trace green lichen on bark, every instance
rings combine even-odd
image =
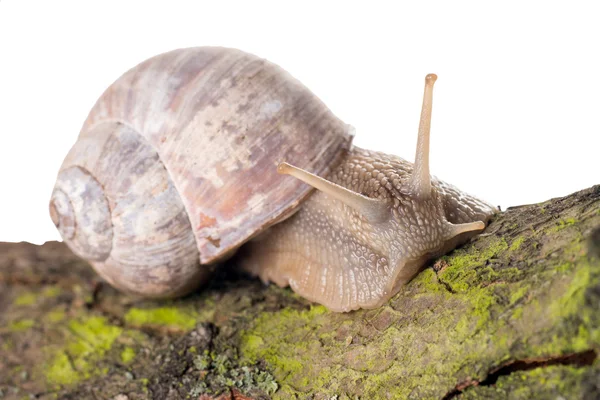
[[[125,393],[129,399],[184,399],[207,395],[229,399],[235,390],[251,398],[371,399],[505,398],[508,392],[515,398],[549,397],[584,398],[600,393],[594,382],[600,381],[598,354],[600,350],[600,273],[599,244],[591,243],[593,230],[600,226],[600,186],[559,199],[511,209],[495,218],[482,236],[431,264],[382,308],[339,314],[301,299],[289,290],[265,285],[234,273],[234,258],[207,287],[183,299],[168,301],[146,301],[126,296],[101,283],[89,266],[76,258],[60,242],[37,246],[26,244],[0,244],[0,391],[5,398],[109,398]]]
[[[115,340],[121,335],[122,331],[120,327],[107,324],[104,317],[92,317],[76,320],[72,320],[66,325],[66,347],[57,349],[55,354],[51,357],[45,369],[46,381],[51,385],[73,384],[83,379],[88,379],[95,373],[103,373],[102,369],[92,363],[103,358],[107,351],[111,349]]]
[[[464,400],[503,399],[525,400],[536,399],[597,399],[600,394],[600,365],[597,361],[593,366],[586,368],[574,367],[567,365],[556,365],[524,371],[516,371],[508,375],[500,377],[494,384],[471,386],[462,393],[460,398]]]
[[[184,331],[192,329],[196,325],[198,318],[197,313],[193,310],[186,310],[175,307],[160,307],[146,309],[136,308],[132,308],[125,314],[125,321],[129,324],[141,327],[164,327]]]

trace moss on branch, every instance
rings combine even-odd
[[[0,398],[81,399],[193,399],[201,398],[240,399],[374,399],[506,398],[508,392],[514,398],[594,398],[600,396],[600,312],[600,230],[600,185],[545,203],[511,208],[494,219],[484,234],[429,266],[382,308],[339,314],[301,299],[289,290],[265,285],[234,273],[235,259],[207,287],[186,298],[169,301],[144,301],[121,294],[99,281],[89,266],[75,257],[63,244],[54,242],[39,246],[28,244],[0,244]]]

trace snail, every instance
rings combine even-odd
[[[266,282],[290,287],[302,297],[340,312],[381,306],[420,271],[429,260],[450,251],[482,231],[497,209],[429,174],[429,141],[434,74],[427,75],[414,164],[392,155],[353,147],[354,129],[336,117],[319,98],[283,69],[269,61],[236,49],[217,47],[198,47],[173,50],[148,59],[123,74],[98,98],[59,171],[49,204],[49,213],[63,240],[76,255],[88,261],[102,278],[124,292],[151,298],[173,298],[190,293],[210,277],[215,268],[237,252],[242,268]]]

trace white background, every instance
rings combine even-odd
[[[600,183],[598,159],[600,136],[600,22],[592,2],[495,2],[450,2],[306,1],[199,1],[189,2],[167,1],[0,1],[0,241],[27,241],[39,243],[60,238],[48,216],[47,205],[59,166],[74,141],[90,108],[105,88],[130,67],[153,55],[180,47],[211,45],[236,47],[268,59],[282,66],[315,92],[341,119],[357,128],[356,145],[395,154],[413,161],[425,73],[437,72],[432,125],[431,173],[501,207],[543,201]]]

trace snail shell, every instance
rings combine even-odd
[[[352,139],[349,126],[341,121],[310,91],[281,68],[265,60],[238,50],[213,47],[200,47],[174,50],[148,59],[125,73],[104,92],[90,112],[75,143],[62,164],[50,202],[50,214],[63,239],[76,254],[90,262],[97,272],[111,284],[124,291],[149,297],[174,297],[188,293],[208,278],[215,263],[228,257],[241,245],[268,227],[292,214],[312,189],[298,180],[277,178],[277,164],[283,160],[320,175],[326,175],[350,146]]]

